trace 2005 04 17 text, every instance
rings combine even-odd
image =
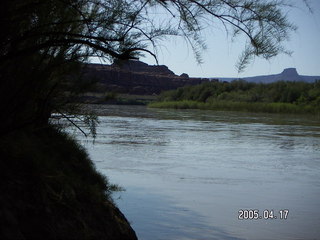
[[[260,211],[257,209],[240,209],[238,212],[238,219],[241,220],[257,220],[262,219],[266,220],[271,219],[279,219],[284,220],[288,218],[289,210],[287,209],[283,209],[276,211],[272,209],[273,210],[264,209],[266,210]]]

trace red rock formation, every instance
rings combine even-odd
[[[184,74],[180,76],[175,75],[167,66],[161,65],[156,65],[152,66],[139,61],[130,61],[122,62],[110,65],[94,64],[89,64],[85,66],[84,71],[85,78],[95,79],[97,82],[97,92],[113,92],[133,94],[146,95],[159,94],[161,91],[175,89],[187,85],[196,85],[208,80],[209,79],[193,78],[189,78],[187,74]]]

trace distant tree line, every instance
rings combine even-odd
[[[222,100],[238,102],[262,102],[269,103],[276,102],[287,103],[320,105],[320,79],[313,83],[280,81],[268,84],[258,83],[260,84],[247,82],[243,80],[235,80],[231,82],[209,82],[194,86],[187,86],[174,90],[163,92],[159,97],[159,101],[173,101],[190,100],[202,102],[209,102],[213,100]]]
[[[231,82],[223,82],[213,81],[194,86],[187,86],[174,90],[164,92],[160,95],[158,100],[163,103],[168,102],[184,102],[183,106],[173,105],[177,108],[201,108],[205,106],[198,103],[214,104],[218,102],[230,103],[228,105],[237,106],[233,103],[261,103],[268,104],[275,103],[290,104],[303,107],[304,106],[319,110],[320,106],[320,80],[315,81],[314,83],[282,81],[266,84],[262,83],[252,83],[241,80],[235,80]]]

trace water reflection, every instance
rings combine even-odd
[[[105,115],[100,117],[97,140],[94,145],[87,141],[83,141],[98,169],[112,180],[127,189],[119,203],[121,208],[131,221],[141,239],[308,239],[317,238],[320,234],[320,204],[318,200],[320,193],[320,125],[318,119],[294,115],[256,114],[227,112],[156,110],[143,107],[121,106],[99,106],[99,112]],[[237,211],[244,208],[252,209],[290,209],[290,217],[285,221],[238,221]]]
[[[225,229],[217,227],[207,222],[205,217],[189,209],[177,206],[174,201],[170,201],[169,197],[162,196],[153,192],[147,192],[143,189],[134,187],[131,187],[124,192],[120,194],[120,199],[117,201],[119,208],[126,212],[126,216],[135,230],[139,239],[142,240],[147,240],[151,239],[156,240],[172,240],[179,239],[192,240],[196,239],[201,240],[225,239],[226,240],[241,240],[245,239],[236,237],[232,234],[228,233]],[[124,198],[130,199],[130,201],[123,201]],[[139,205],[143,204],[143,210]]]

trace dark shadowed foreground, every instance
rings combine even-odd
[[[72,138],[51,127],[35,131],[14,132],[1,138],[0,143],[1,147],[0,154],[1,183],[0,188],[1,193],[0,200],[0,239],[102,239],[123,239],[133,240],[137,238],[125,217],[114,204],[111,198],[111,192],[117,187],[108,183],[107,179],[96,171],[91,161],[84,150]]]

